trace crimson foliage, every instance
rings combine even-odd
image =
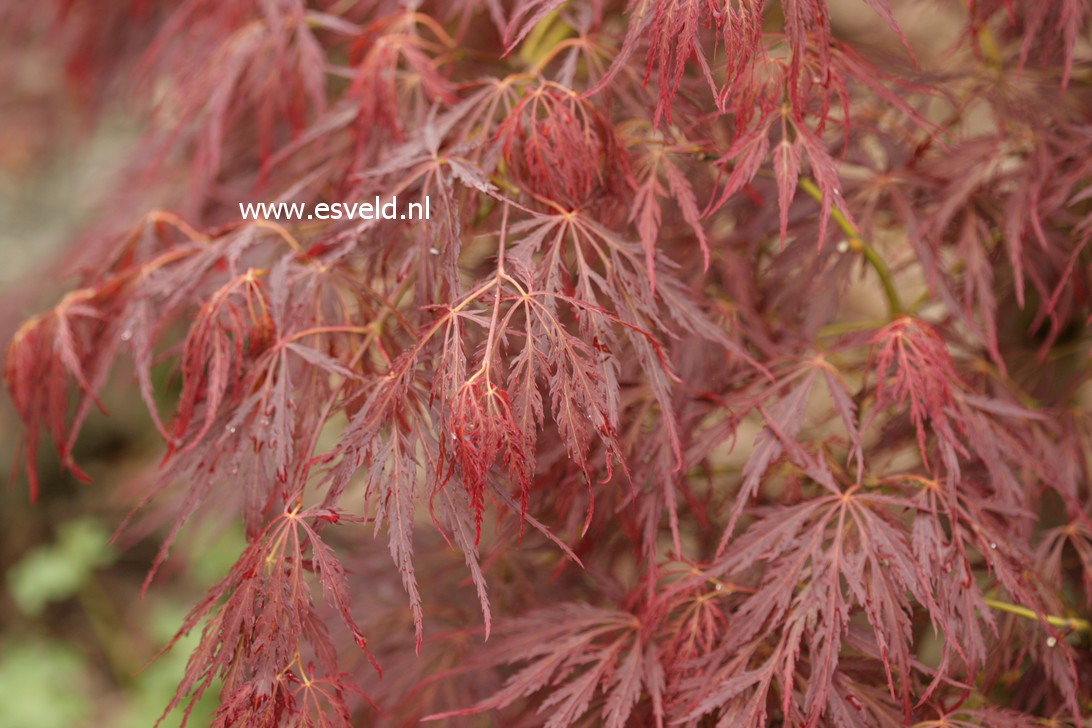
[[[10,1],[8,27],[56,38],[76,84],[96,100],[121,88],[147,104],[149,132],[110,216],[77,249],[81,286],[23,326],[9,346],[4,376],[21,420],[31,499],[41,430],[74,476],[73,443],[119,360],[133,376],[166,447],[144,517],[170,524],[149,582],[187,521],[214,512],[243,520],[250,545],[179,630],[202,632],[172,708],[219,686],[218,726],[337,725],[491,714],[501,725],[942,726],[1076,725],[1091,710],[1088,606],[1092,603],[1092,510],[1089,343],[1092,219],[1092,85],[1088,0],[939,1],[589,0],[183,0],[179,2],[54,0],[55,18]],[[235,210],[239,200],[368,201],[375,195],[430,196],[431,220],[243,222]],[[126,226],[126,205],[151,206],[153,198],[171,203]]]

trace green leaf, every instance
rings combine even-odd
[[[58,531],[58,538],[56,544],[40,546],[31,551],[8,572],[8,585],[12,596],[19,609],[30,616],[38,615],[48,603],[68,599],[79,590],[93,571],[112,562],[115,553],[108,543],[109,533],[93,519],[79,519],[62,524]]]
[[[69,728],[76,725],[84,725],[93,706],[81,681],[87,673],[87,667],[79,653],[59,643],[40,641],[4,645],[0,652],[0,728]]]

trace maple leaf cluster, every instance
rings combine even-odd
[[[50,42],[92,115],[107,102],[129,105],[148,128],[114,192],[116,202],[72,246],[73,289],[21,327],[8,346],[3,376],[23,428],[20,453],[32,501],[43,430],[67,471],[86,480],[73,454],[81,427],[109,402],[111,376],[134,379],[164,448],[134,519],[164,536],[145,589],[191,522],[214,514],[244,523],[248,547],[178,629],[201,634],[169,712],[218,689],[217,726],[399,724],[488,713],[505,726],[1083,726],[1092,712],[1092,335],[1092,7],[1088,0],[842,1],[830,0],[117,0],[4,1],[6,51]],[[430,196],[431,220],[241,221],[239,201],[331,202],[377,195]]]

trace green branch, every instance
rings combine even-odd
[[[1070,617],[1062,617],[1054,615],[1043,615],[1042,619],[1052,626],[1075,631],[1086,632],[1092,631],[1092,625],[1085,619]],[[1028,619],[1037,621],[1041,618],[1036,612],[1029,608],[985,597],[984,602],[991,608]]]
[[[861,238],[860,234],[844,214],[837,207],[832,207],[831,216],[847,237],[850,248],[860,253],[878,275],[888,303],[890,318],[894,319],[906,311],[901,301],[889,269],[878,251]],[[801,177],[797,185],[816,201],[822,204],[823,198],[822,192],[812,180],[806,177]]]

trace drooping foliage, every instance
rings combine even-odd
[[[28,43],[51,43],[92,115],[108,104],[131,109],[147,127],[108,210],[72,247],[72,289],[25,323],[8,346],[3,376],[23,429],[19,455],[33,501],[43,433],[73,476],[87,479],[73,455],[80,430],[114,395],[110,381],[133,381],[164,444],[137,518],[163,534],[145,589],[191,521],[225,513],[245,524],[249,546],[179,628],[201,634],[172,706],[188,705],[217,685],[219,726],[399,724],[488,713],[501,725],[969,726],[1083,725],[1092,711],[1092,382],[1092,4],[1087,0],[516,0],[207,0],[114,2],[0,2],[8,53]],[[370,202],[429,198],[430,219],[241,220],[238,202]]]

